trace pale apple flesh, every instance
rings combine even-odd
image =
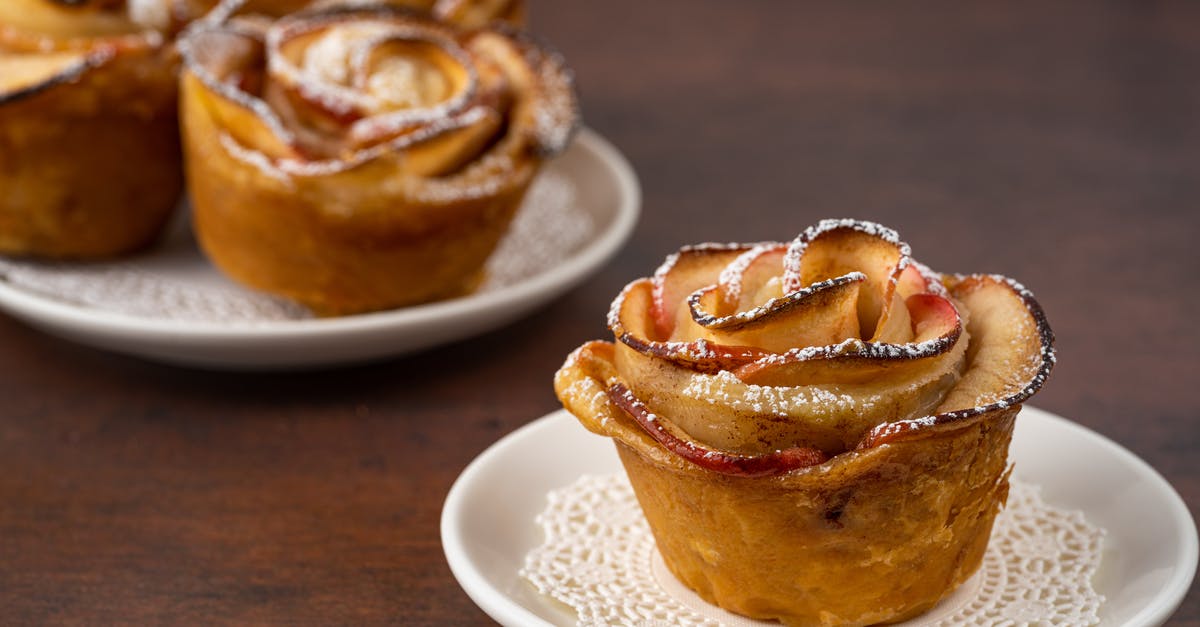
[[[991,276],[945,277],[926,271],[907,258],[907,245],[848,228],[822,230],[784,254],[782,245],[704,246],[685,249],[670,257],[651,279],[634,280],[616,299],[608,321],[618,341],[612,355],[621,383],[646,412],[672,424],[675,433],[703,448],[738,455],[770,455],[782,450],[815,449],[829,456],[861,448],[869,438],[891,437],[921,422],[940,422],[931,417],[1008,398],[1031,385],[1029,376],[1046,360],[1041,347],[1050,345],[1035,303],[1005,280]],[[782,295],[782,287],[802,286]],[[863,320],[864,311],[877,317]],[[981,396],[989,389],[995,398]]]
[[[932,416],[877,426],[858,447],[869,448],[885,443],[922,436],[927,432],[950,428],[975,417],[1018,405],[1038,391],[1048,377],[1055,362],[1053,346],[1054,337],[1041,308],[1028,290],[1010,279],[994,275],[972,275],[963,277],[953,277],[948,281],[951,292],[971,314],[968,329],[972,337],[967,366],[960,380],[948,393]]]
[[[103,61],[103,55],[89,55],[85,53],[69,52],[60,52],[40,54],[11,54],[0,51],[0,99],[12,94],[27,92],[60,80],[68,80],[89,68],[95,61]]]
[[[382,5],[353,12],[297,13],[266,26],[252,15],[230,17],[228,21],[196,29],[182,45],[186,69],[195,79],[196,97],[221,124],[240,152],[262,155],[274,168],[294,174],[345,168],[376,161],[411,178],[435,178],[460,173],[485,154],[501,146],[542,138],[529,117],[544,118],[541,100],[553,100],[562,118],[573,118],[574,102],[569,87],[558,89],[544,83],[567,80],[560,59],[540,57],[522,41],[486,31],[463,31]],[[536,72],[527,67],[531,61],[542,64]],[[553,151],[539,144],[538,153]]]
[[[93,8],[77,8],[66,4],[41,0],[4,0],[0,5],[0,24],[20,32],[31,33],[58,40],[113,37],[135,34],[143,30],[142,26],[132,21],[124,10],[113,10]]]
[[[759,476],[775,474],[819,464],[827,460],[829,456],[822,451],[812,447],[794,447],[759,455],[744,455],[717,450],[700,444],[675,428],[672,423],[660,420],[631,392],[621,384],[615,384],[607,390],[609,398],[634,420],[662,446],[684,459],[703,468],[730,475],[747,476]]]
[[[724,247],[716,245],[708,246],[686,248],[671,256],[656,271],[652,279],[653,289],[651,314],[654,321],[653,339],[665,339],[671,337],[676,327],[687,325],[691,314],[670,305],[685,301],[691,293],[711,282],[711,278],[749,249],[745,247]]]

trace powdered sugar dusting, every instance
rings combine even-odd
[[[801,259],[810,242],[824,234],[835,230],[848,229],[866,234],[896,245],[899,250],[900,262],[892,281],[909,262],[911,255],[911,248],[900,239],[898,232],[890,228],[874,222],[845,218],[839,219],[825,219],[807,228],[792,241],[785,256],[783,283],[786,292],[802,288],[800,273]]]
[[[127,10],[131,21],[143,27],[159,31],[165,31],[170,27],[172,19],[172,0],[127,0]]]
[[[911,260],[910,265],[915,268],[926,282],[926,286],[929,292],[944,297],[948,297],[949,293],[942,280],[942,276],[925,265],[915,260]]]
[[[736,301],[743,289],[742,278],[749,266],[761,255],[775,248],[774,246],[760,244],[743,253],[736,259],[722,270],[718,278],[718,284],[724,289],[726,298],[730,301]]]
[[[265,146],[245,145],[234,156],[274,175],[317,177],[342,172],[381,158],[395,158],[395,167],[414,197],[431,202],[466,200],[496,193],[532,153],[544,158],[565,149],[580,121],[571,75],[560,56],[538,46],[525,35],[497,24],[476,30],[463,30],[385,5],[359,5],[300,12],[273,22],[237,14],[245,2],[227,2],[190,30],[180,47],[188,69],[210,90],[252,112],[266,128],[253,138],[272,136]],[[436,162],[429,151],[417,158],[411,149],[470,127],[481,134],[472,142],[461,142],[463,154],[451,153]],[[423,55],[405,59],[374,55],[396,41],[419,44],[432,55],[450,58],[462,72],[448,70]],[[264,56],[267,80],[288,95],[281,100],[243,90],[236,76],[262,73]],[[233,50],[248,46],[262,54],[231,54]],[[429,89],[417,99],[404,95],[423,86]],[[262,158],[246,158],[258,149],[270,153]],[[388,86],[389,93],[373,93],[371,86]],[[430,82],[432,71],[441,72],[439,81]],[[406,163],[424,164],[406,170]]]
[[[508,233],[487,265],[488,277],[482,289],[487,290],[505,286],[559,264],[583,246],[594,234],[596,226],[593,216],[578,205],[575,186],[567,177],[548,171],[532,186],[520,211],[513,222]]]
[[[943,276],[912,260],[908,247],[895,231],[868,221],[826,220],[806,230],[787,248],[784,272],[793,272],[792,289],[765,303],[721,317],[732,293],[755,289],[755,282],[779,280],[764,266],[767,275],[749,270],[770,245],[705,245],[688,247],[669,257],[655,273],[654,286],[660,296],[670,295],[662,307],[690,307],[691,318],[664,341],[633,334],[627,329],[650,328],[641,317],[671,317],[673,312],[634,311],[624,306],[633,289],[646,280],[634,281],[615,299],[608,320],[616,339],[641,354],[634,359],[661,361],[662,380],[654,385],[650,398],[659,409],[677,407],[677,412],[662,418],[720,449],[739,450],[756,442],[771,445],[786,438],[809,437],[791,433],[787,424],[830,429],[843,438],[842,444],[870,448],[926,429],[994,412],[1007,411],[1039,390],[1054,363],[1053,337],[1042,311],[1027,289],[1007,277],[987,276],[992,283],[1004,284],[1022,299],[1040,337],[1040,351],[1025,343],[1006,353],[1021,356],[1020,364],[994,362],[974,371],[968,353],[967,311],[952,297]],[[863,337],[824,340],[824,345],[794,345],[805,341],[788,334],[795,318],[780,314],[806,298],[813,308],[837,301],[809,298],[839,282],[866,281],[876,300],[893,300],[904,272],[910,266],[921,279],[910,273],[904,279],[909,341],[871,341]],[[801,286],[799,263],[814,238],[844,228],[870,235],[895,247],[879,247],[883,263],[876,264],[871,276],[855,270],[838,270],[845,275]],[[974,402],[989,404],[951,412],[937,413],[950,391],[971,367],[971,372],[996,365],[1008,378]],[[717,249],[736,252],[684,273],[671,272],[687,253]],[[857,310],[827,309],[833,325],[872,311],[859,301]],[[862,237],[830,242],[832,249],[853,258]],[[840,267],[812,248],[815,268]],[[726,302],[717,302],[712,297],[716,289],[726,289]],[[630,382],[631,388],[651,390],[645,382]]]
[[[688,299],[688,305],[697,324],[707,327],[715,328],[766,319],[791,303],[800,302],[820,292],[846,284],[865,280],[866,276],[860,272],[851,272],[839,277],[819,282],[781,297],[771,299],[758,306],[726,316],[720,317],[702,309],[701,298],[704,290],[693,292]]]
[[[698,374],[691,376],[682,391],[682,395],[707,403],[725,405],[735,410],[764,414],[803,416],[807,419],[819,419],[823,416],[832,417],[849,412],[864,413],[873,411],[877,405],[887,400],[878,394],[850,394],[835,385],[815,385],[791,387],[749,385],[742,382],[730,371],[722,371],[712,375]]]
[[[301,86],[307,96],[344,115],[387,112],[388,127],[398,128],[439,119],[464,108],[476,92],[478,77],[467,54],[448,33],[431,24],[407,24],[382,16],[349,20],[335,15],[322,18],[298,18],[286,19],[267,31],[268,67],[273,76],[287,84]],[[427,107],[422,106],[392,110],[387,103],[363,89],[355,79],[366,72],[368,60],[373,49],[392,41],[422,41],[436,46],[460,64],[468,77],[463,88],[451,98]],[[289,39],[316,32],[316,40],[303,51],[298,65],[280,49]]]

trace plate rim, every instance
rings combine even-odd
[[[444,501],[439,528],[444,555],[455,579],[476,605],[492,618],[505,625],[536,625],[540,627],[555,627],[554,623],[548,622],[490,584],[468,556],[465,539],[457,531],[461,526],[470,486],[488,473],[490,463],[510,448],[517,446],[536,431],[551,428],[559,422],[575,420],[565,409],[558,409],[531,421],[494,442],[472,460],[455,480]],[[1140,478],[1153,483],[1157,493],[1165,496],[1166,512],[1180,527],[1178,559],[1173,563],[1171,577],[1149,601],[1125,622],[1126,626],[1161,625],[1176,611],[1185,598],[1195,577],[1200,556],[1200,543],[1195,522],[1185,502],[1171,484],[1155,469],[1135,454],[1106,436],[1057,414],[1026,404],[1021,412],[1028,418],[1071,432],[1071,437],[1087,438],[1117,457]]]
[[[523,301],[531,295],[563,287],[601,267],[631,235],[641,213],[642,189],[631,164],[613,144],[594,130],[585,127],[580,129],[574,141],[584,150],[594,153],[616,179],[617,204],[612,222],[575,254],[551,268],[505,287],[449,300],[390,310],[341,317],[288,320],[218,322],[151,318],[77,305],[20,289],[0,280],[0,309],[39,328],[78,329],[115,336],[135,335],[142,338],[157,336],[177,343],[228,340],[276,341],[298,338],[314,338],[392,330],[398,326],[414,326],[429,322],[459,318],[509,303]]]

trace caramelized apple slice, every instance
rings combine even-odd
[[[495,32],[479,31],[464,45],[469,52],[491,60],[498,67],[517,93],[528,93],[532,97],[519,99],[513,103],[510,115],[511,124],[523,130],[539,156],[549,156],[563,151],[573,136],[575,115],[571,74],[560,55],[547,52],[526,35],[509,30],[510,39]]]
[[[1026,400],[1042,386],[1054,364],[1053,335],[1041,309],[1028,290],[1008,278],[991,275],[971,275],[950,280],[950,292],[971,312],[968,328],[972,338],[966,369],[960,381],[946,396],[934,416],[880,425],[865,438],[858,448],[870,448],[884,443],[917,436],[932,429],[951,427],[967,419],[1010,407]]]
[[[691,322],[691,312],[685,305],[690,294],[703,287],[713,284],[713,280],[720,272],[750,247],[745,246],[709,244],[695,247],[687,247],[668,257],[653,275],[653,298],[651,308],[644,310],[650,312],[654,322],[653,334],[641,336],[663,341],[670,338],[676,327]]]
[[[783,296],[782,284],[777,280],[782,274],[783,263],[787,250],[786,246],[779,244],[759,244],[746,251],[725,268],[718,277],[719,309],[711,310],[718,316],[728,315],[735,312],[751,310],[771,299]]]
[[[608,388],[609,398],[661,445],[686,460],[705,469],[729,475],[752,477],[785,473],[794,469],[818,465],[827,460],[828,456],[821,451],[810,447],[793,447],[761,455],[741,455],[710,448],[689,438],[674,428],[670,422],[659,419],[623,385],[616,384]]]
[[[679,343],[661,343],[647,348],[627,341],[616,344],[613,360],[625,384],[653,411],[667,416],[679,429],[708,446],[738,453],[759,454],[793,446],[814,447],[831,454],[850,449],[876,424],[928,415],[955,381],[966,352],[967,341],[958,342],[949,350],[933,358],[894,363],[880,356],[880,363],[889,367],[863,376],[863,365],[836,358],[815,359],[832,371],[814,377],[812,381],[773,381],[771,385],[757,385],[737,379],[735,368],[719,366],[755,357],[749,348],[740,354],[716,345],[682,346],[678,355],[665,352]],[[851,369],[857,378],[847,376],[837,382],[839,372]],[[767,355],[755,361],[767,361],[777,357]]]
[[[915,361],[938,357],[950,351],[959,341],[963,329],[957,309],[947,299],[931,294],[916,294],[906,301],[905,308],[912,321],[913,340],[905,344],[872,343],[851,339],[836,345],[810,346],[795,349],[739,367],[733,372],[741,381],[758,385],[798,385],[839,382],[846,383],[867,381],[897,367],[913,368]]]
[[[194,98],[203,104],[219,125],[238,145],[261,152],[268,158],[277,159],[299,156],[294,135],[285,128],[276,114],[260,99],[241,90],[238,84],[245,74],[261,60],[264,52],[262,43],[249,34],[212,30],[200,30],[180,43],[180,49],[192,70],[185,74],[182,83],[186,98]]]
[[[463,59],[464,54],[450,39],[427,39],[391,35],[376,42],[359,54],[363,57],[353,59],[351,68],[353,87],[374,101],[376,107],[371,113],[379,113],[396,110],[427,109],[469,94],[477,79]]]
[[[826,220],[807,230],[792,243],[789,249],[784,279],[784,291],[790,292],[815,283],[855,272],[864,273],[865,279],[858,308],[860,325],[864,337],[871,337],[890,297],[892,286],[908,262],[910,251],[894,231],[876,224],[852,220]]]
[[[653,327],[657,320],[647,315],[658,301],[655,295],[659,284],[652,280],[642,279],[628,285],[617,298],[609,315],[609,327],[620,342],[641,353],[670,361],[696,371],[713,372],[738,366],[766,356],[766,351],[752,347],[719,345],[702,338],[690,341],[660,341],[651,339],[657,332]]]
[[[524,0],[439,0],[435,5],[435,12],[442,18],[468,28],[476,28],[485,25],[494,20],[503,20],[515,23],[523,22],[524,15]]]
[[[124,11],[93,10],[73,7],[66,3],[58,3],[45,0],[2,0],[0,4],[0,23],[21,32],[34,33],[56,40],[63,40],[109,37],[136,34],[144,28],[130,20]]]
[[[415,133],[414,142],[405,148],[403,154],[405,172],[419,176],[441,176],[458,170],[480,153],[501,129],[504,120],[500,114],[487,108],[478,107],[449,119],[444,125],[439,125],[433,133]],[[430,135],[429,139],[419,139],[424,134]]]
[[[951,286],[951,293],[962,302],[971,313],[968,328],[972,336],[968,367],[959,383],[938,408],[938,412],[951,412],[1003,401],[1011,404],[1022,400],[1031,393],[1030,387],[1039,387],[1053,360],[1048,352],[1052,339],[1040,309],[1022,286],[1002,277],[987,275],[972,275],[957,281]]]
[[[689,301],[689,308],[695,325],[705,331],[706,338],[719,345],[741,345],[754,346],[769,352],[781,353],[797,346],[818,346],[836,344],[846,339],[857,337],[859,332],[857,309],[863,275],[858,272],[821,282],[778,298],[772,299],[755,308],[719,317],[710,312],[721,310],[721,289],[712,287],[703,289],[693,294]]]
[[[82,53],[66,52],[39,54],[6,54],[0,51],[0,100],[60,81],[68,81],[90,67],[105,60],[107,55],[87,55]]]

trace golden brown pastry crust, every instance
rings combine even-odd
[[[390,308],[450,297],[470,291],[481,281],[483,265],[508,226],[543,159],[564,147],[577,120],[570,78],[559,59],[518,34],[494,30],[464,31],[383,5],[363,8],[350,5],[309,12],[281,20],[262,35],[236,20],[197,31],[183,44],[187,62],[182,91],[186,163],[195,229],[202,247],[220,269],[247,285],[295,299],[322,315],[338,315]],[[207,53],[224,45],[254,48],[273,36],[287,44],[293,30],[304,36],[311,23],[329,33],[336,28],[394,29],[419,41],[448,46],[455,61],[481,63],[471,76],[490,76],[519,59],[523,66],[499,79],[509,90],[492,109],[490,88],[483,82],[447,113],[420,119],[412,131],[369,137],[362,145],[354,144],[356,129],[372,132],[374,119],[387,120],[387,115],[351,109],[343,121],[331,112],[345,110],[323,101],[303,103],[304,113],[295,114],[265,87],[242,89],[237,78],[264,72],[271,49],[218,59]],[[520,53],[497,61],[477,58],[485,53],[484,43]],[[552,110],[565,115],[552,129],[540,128],[539,113]],[[311,86],[290,91],[282,75],[276,78],[287,97],[309,98]],[[344,101],[360,106],[352,93]]]
[[[749,477],[729,475],[700,468],[668,452],[641,429],[609,397],[602,384],[611,365],[612,344],[594,343],[583,346],[558,373],[555,386],[567,409],[592,431],[612,438],[668,568],[687,586],[711,603],[740,614],[797,625],[859,625],[900,621],[928,610],[979,568],[994,518],[1007,496],[1007,450],[1019,405],[993,411],[931,436],[840,455],[828,462],[780,476]]]
[[[935,406],[895,404],[869,428],[857,424],[857,414],[840,423],[856,436],[848,448],[836,440],[814,440],[806,430],[771,430],[772,451],[739,445],[741,432],[681,419],[690,395],[709,406],[708,421],[749,425],[763,419],[820,420],[819,413],[805,414],[816,401],[751,410],[739,403],[747,385],[737,377],[760,377],[763,371],[744,366],[757,359],[775,369],[787,359],[761,349],[682,341],[669,322],[655,331],[648,318],[671,319],[650,303],[646,322],[629,314],[629,288],[616,301],[609,319],[619,342],[590,342],[575,350],[555,377],[555,389],[564,406],[589,430],[613,439],[668,569],[706,600],[739,614],[797,625],[861,625],[904,620],[927,610],[973,574],[981,562],[996,512],[1004,505],[1008,487],[1007,451],[1019,405],[1039,388],[1053,364],[1052,336],[1042,313],[1026,290],[1000,276],[936,276],[947,303],[953,303],[964,319],[950,346],[900,357],[893,369],[925,367],[953,354],[958,343],[971,343],[953,372],[954,386],[941,389]],[[839,351],[812,349],[788,354],[830,366],[824,380],[807,361],[791,384],[778,380],[752,389],[763,399],[768,393],[800,395],[815,386],[832,399],[862,383],[846,373],[864,367],[879,375],[863,354],[898,352],[871,342],[848,343]],[[682,295],[663,278],[679,266],[711,275],[723,266],[694,257],[667,263],[656,278],[655,295],[701,302],[704,287],[684,274]],[[909,295],[915,338],[929,331],[925,295]],[[625,333],[645,334],[635,351],[646,350],[658,365],[632,366],[620,356],[632,348]],[[683,377],[692,383],[681,392],[662,393],[670,377]],[[882,403],[904,395],[867,381]],[[854,411],[848,399],[837,399],[833,411]],[[825,230],[878,226],[844,222]],[[728,270],[721,275],[724,287],[736,282]]]
[[[178,61],[174,51],[158,32],[140,31],[110,36],[54,38],[0,23],[0,190],[0,253],[59,258],[107,257],[137,250],[153,242],[178,202],[183,183],[178,131],[176,86]],[[17,66],[25,70],[17,81]]]

